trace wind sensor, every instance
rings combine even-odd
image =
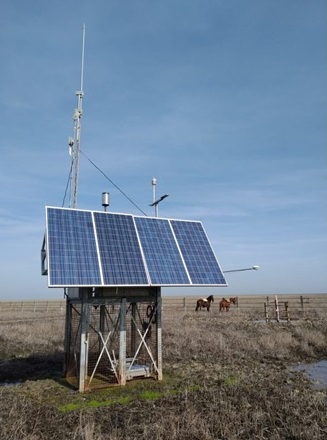
[[[157,184],[156,178],[154,178],[152,179],[153,197],[153,201],[149,206],[153,207],[154,205],[155,211],[155,217],[158,217],[158,206],[160,202],[169,196],[170,195],[166,194],[162,196],[158,199],[156,200],[155,190],[156,188],[156,182]]]

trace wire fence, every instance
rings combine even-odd
[[[236,313],[258,318],[267,318],[267,313],[269,318],[274,318],[276,311],[276,300],[282,315],[284,311],[288,313],[291,319],[298,318],[311,314],[316,314],[326,316],[327,312],[327,293],[325,294],[294,294],[268,295],[238,296],[236,305],[231,305],[228,313]],[[195,295],[182,297],[177,296],[171,297],[163,297],[163,314],[175,311],[185,312],[189,313],[195,310],[197,301],[200,297]],[[211,304],[210,313],[216,314],[227,313],[219,311],[219,304],[223,296],[214,296],[214,303]],[[202,312],[206,312],[205,308]]]
[[[264,318],[268,312],[272,318],[275,312],[274,308],[277,300],[280,305],[279,309],[281,313],[286,302],[290,319],[307,315],[311,313],[315,313],[323,316],[327,314],[327,294],[299,294],[266,295],[238,296],[238,301],[236,306],[232,305],[229,312],[234,314],[236,313]],[[0,301],[0,317],[1,321],[14,317],[28,317],[35,318],[44,316],[51,317],[64,317],[66,309],[66,300],[57,300],[41,301],[36,300],[34,301]],[[195,313],[196,302],[201,296],[189,295],[191,296],[162,296],[163,315],[174,312],[181,313]],[[215,314],[222,314],[219,310],[219,303],[223,296],[216,295],[211,306],[210,313]],[[208,313],[205,309],[200,313]]]
[[[0,301],[0,314],[2,315],[7,313],[28,314],[56,315],[65,314],[66,306],[66,300],[52,300],[48,301],[36,300],[34,301]]]

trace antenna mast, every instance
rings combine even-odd
[[[75,208],[77,207],[78,191],[79,167],[80,140],[81,132],[81,119],[83,111],[82,108],[82,102],[84,94],[83,90],[84,62],[85,38],[85,24],[83,25],[82,48],[81,75],[80,90],[75,92],[75,94],[77,97],[77,107],[74,112],[73,118],[74,122],[74,133],[73,137],[74,138],[70,137],[68,142],[69,146],[69,153],[71,157],[71,169],[72,171],[70,183],[70,190],[69,207]]]

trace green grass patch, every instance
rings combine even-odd
[[[234,386],[238,384],[239,384],[240,380],[238,377],[234,376],[229,376],[225,378],[224,381],[225,384],[230,386]]]
[[[147,401],[151,401],[170,396],[176,396],[186,391],[191,392],[196,392],[202,390],[201,386],[196,384],[186,386],[177,380],[171,380],[159,382],[157,381],[140,381],[142,380],[129,383],[125,386],[95,391],[89,394],[77,394],[74,396],[70,396],[70,400],[74,398],[75,402],[64,403],[61,401],[59,405],[56,405],[59,411],[63,412],[67,412],[79,410],[86,408],[94,408],[107,407],[118,404],[123,405],[127,405],[138,400]]]
[[[59,412],[66,413],[77,411],[84,409],[95,409],[105,407],[110,407],[116,405],[127,405],[139,401],[148,402],[171,397],[182,396],[186,393],[197,393],[205,390],[205,385],[196,383],[192,380],[179,377],[166,375],[164,381],[146,380],[137,380],[129,382],[123,387],[118,386],[109,388],[104,388],[84,393],[79,393],[64,386],[63,383],[59,383],[49,379],[44,381],[30,382],[14,391],[38,402],[43,399],[55,407]],[[230,375],[226,371],[226,375],[220,379],[219,384],[210,384],[215,387],[223,385],[232,386],[236,386],[241,380],[235,375]]]
[[[188,389],[188,391],[193,392],[199,391],[204,387],[202,387],[198,384],[195,384],[191,385]]]
[[[69,403],[71,404],[61,405],[58,409],[62,412],[68,412],[81,409],[81,404],[79,403]]]
[[[145,400],[156,400],[162,397],[163,393],[158,391],[150,390],[148,390],[141,393],[140,397]]]

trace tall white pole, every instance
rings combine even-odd
[[[74,122],[74,135],[72,139],[70,137],[69,142],[70,152],[72,159],[72,175],[70,193],[70,198],[69,207],[77,208],[78,194],[79,166],[80,141],[81,135],[81,120],[83,112],[82,107],[82,102],[84,94],[83,90],[84,72],[84,63],[85,41],[85,25],[83,25],[82,48],[81,75],[80,90],[75,92],[77,99],[77,107],[74,112],[73,118]]]
[[[155,211],[155,217],[158,217],[158,213],[157,204],[155,204],[156,200],[156,178],[153,178],[152,181],[153,200]]]

